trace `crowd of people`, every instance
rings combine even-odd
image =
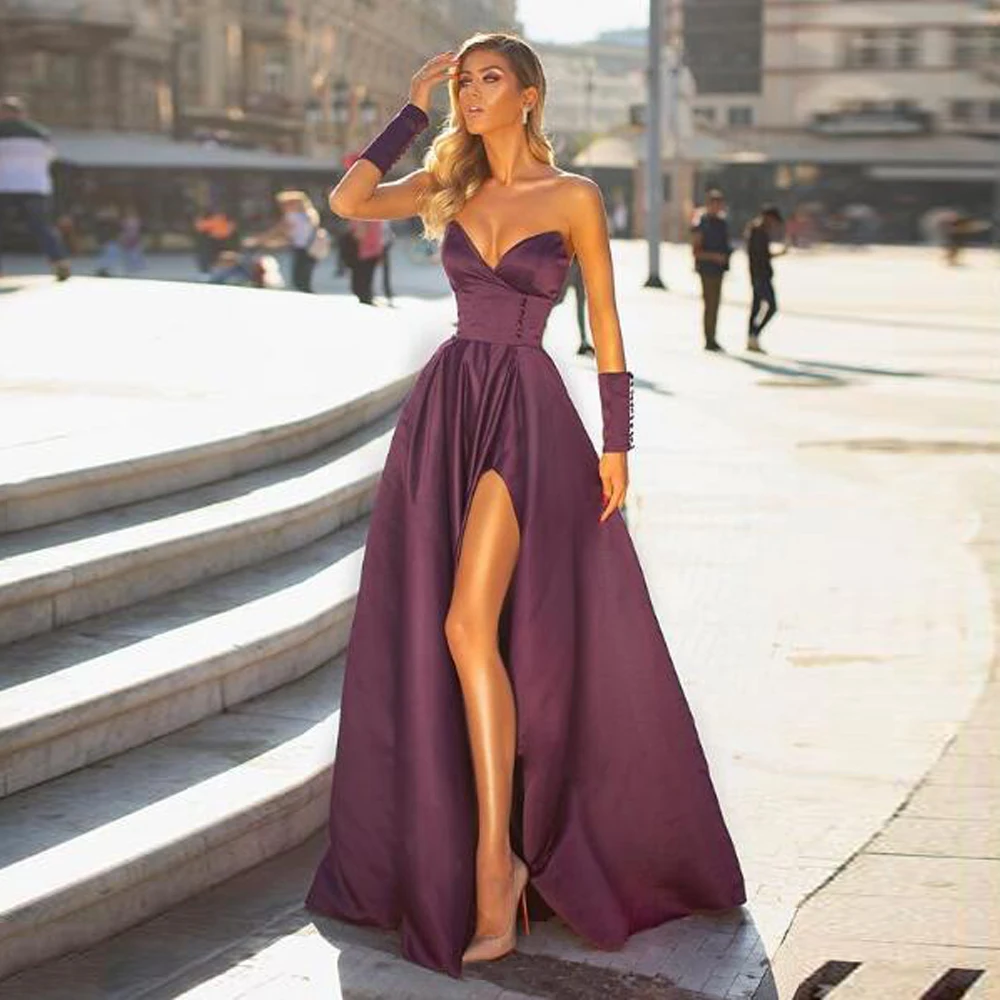
[[[212,283],[241,283],[263,288],[285,288],[285,281],[276,251],[288,251],[291,288],[310,294],[317,264],[333,255],[336,276],[349,275],[350,289],[360,303],[373,304],[376,273],[381,268],[382,296],[392,305],[391,250],[396,234],[387,220],[333,218],[326,229],[310,196],[302,190],[284,189],[275,194],[276,221],[259,232],[243,234],[238,220],[217,203],[204,206],[191,221],[198,270]],[[51,167],[55,155],[48,130],[29,118],[24,102],[15,96],[0,97],[0,251],[5,221],[19,216],[25,231],[48,260],[58,281],[70,277],[70,256],[80,244],[75,220],[66,214],[53,221]],[[878,236],[879,214],[869,205],[858,203],[829,214],[817,206],[801,205],[786,219],[776,206],[764,204],[742,233],[749,266],[752,300],[745,349],[762,353],[761,335],[778,311],[772,259],[792,247],[805,249],[835,233],[850,245],[863,246]],[[694,263],[702,288],[704,349],[721,352],[716,332],[724,279],[735,247],[722,191],[715,187],[707,192],[704,206],[696,211],[691,228]],[[140,274],[146,267],[142,218],[134,205],[105,200],[90,209],[88,229],[98,248],[94,274],[104,277]],[[959,211],[928,212],[921,226],[927,238],[943,247],[946,263],[956,265],[969,238],[990,226]],[[594,354],[586,330],[586,295],[580,265],[574,260],[559,300],[573,288],[581,355]],[[608,212],[608,232],[618,237],[628,236],[628,213],[622,193],[616,190]],[[778,239],[784,242],[779,251],[772,248]]]

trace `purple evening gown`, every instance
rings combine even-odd
[[[601,948],[619,948],[631,933],[696,911],[734,907],[746,901],[741,870],[715,794],[697,731],[660,630],[630,535],[619,511],[600,524],[601,491],[596,451],[541,339],[546,321],[565,278],[570,256],[558,231],[539,232],[517,243],[490,269],[459,223],[451,221],[442,243],[442,262],[458,302],[458,331],[432,353],[402,408],[381,479],[370,524],[346,665],[329,819],[329,844],[305,901],[311,912],[400,931],[405,957],[457,977],[475,922],[476,795],[461,692],[444,634],[459,541],[476,481],[489,468],[500,472],[510,491],[522,535],[519,556],[501,615],[499,641],[515,694],[517,721],[512,844],[531,869],[530,904],[539,914],[553,911],[583,938]]]

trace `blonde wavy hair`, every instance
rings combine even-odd
[[[459,88],[457,75],[449,81],[450,115],[424,156],[423,166],[431,178],[418,203],[418,213],[423,223],[425,238],[440,239],[449,220],[455,216],[491,174],[481,136],[470,134],[464,127],[458,99]],[[513,33],[476,33],[461,44],[458,51],[459,65],[470,52],[481,49],[499,52],[506,57],[522,89],[533,86],[537,88],[538,98],[528,115],[525,131],[530,152],[539,162],[555,165],[555,152],[543,129],[543,121],[546,81],[540,60],[529,44]]]
[[[275,194],[275,200],[282,209],[288,202],[301,202],[302,210],[313,226],[318,226],[320,219],[319,214],[308,194],[304,191],[291,189],[284,189]]]

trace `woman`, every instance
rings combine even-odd
[[[407,103],[339,182],[329,199],[336,214],[378,220],[420,214],[427,232],[442,239],[441,257],[458,302],[458,331],[433,353],[401,410],[372,514],[348,650],[330,810],[329,846],[312,882],[306,905],[315,913],[401,930],[404,956],[457,977],[464,962],[498,958],[516,945],[515,912],[528,881],[535,911],[554,912],[594,945],[616,949],[635,931],[702,909],[734,907],[745,901],[743,881],[688,707],[672,666],[620,508],[628,491],[627,451],[631,446],[631,388],[614,301],[610,252],[601,194],[591,180],[559,170],[541,125],[546,81],[534,50],[513,35],[486,33],[430,60],[414,75]],[[579,258],[588,290],[603,417],[603,453],[599,459],[540,336],[574,254]],[[390,184],[381,178],[425,126],[434,84],[448,79],[452,114],[417,170]]]
[[[308,194],[297,190],[282,190],[274,196],[282,215],[278,222],[258,236],[247,240],[245,245],[249,247],[288,245],[292,250],[292,286],[300,292],[312,292],[311,282],[316,260],[308,251],[320,229],[320,217]]]
[[[355,259],[351,277],[351,288],[360,303],[374,305],[373,282],[375,269],[384,252],[383,222],[375,220],[351,220],[350,226],[356,242]]]

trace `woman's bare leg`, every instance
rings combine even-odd
[[[457,670],[464,701],[478,801],[479,833],[476,860],[477,935],[496,935],[505,931],[512,904],[511,896],[512,859],[509,832],[515,744],[515,706],[510,681],[499,652],[498,631],[500,613],[517,558],[520,539],[519,527],[507,486],[499,474],[489,469],[478,481],[471,503],[461,544],[452,599],[445,622],[445,635]]]

